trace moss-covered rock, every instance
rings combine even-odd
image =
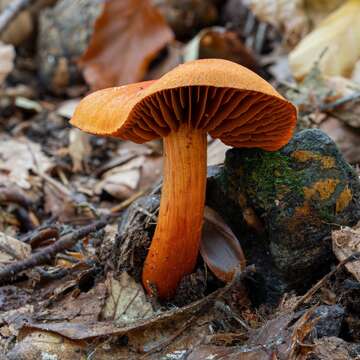
[[[244,149],[232,149],[227,152],[224,168],[215,177],[210,184],[209,200],[219,211],[224,212],[224,203],[229,202],[232,206],[231,214],[226,206],[224,216],[228,218],[238,232],[240,223],[243,227],[243,205],[252,207],[265,224],[267,235],[253,241],[260,241],[255,245],[246,240],[243,246],[251,261],[257,262],[254,258],[254,248],[258,256],[259,246],[263,247],[263,255],[267,250],[275,269],[290,288],[301,288],[329,264],[331,257],[330,233],[332,228],[339,225],[350,225],[360,219],[360,185],[358,177],[350,165],[346,163],[334,142],[324,133],[319,130],[309,129],[297,133],[286,147],[279,151],[271,153],[260,150]],[[216,200],[216,193],[223,197],[220,202]]]

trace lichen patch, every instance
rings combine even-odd
[[[339,181],[338,179],[333,179],[329,178],[331,179],[320,180],[316,182],[310,187],[304,187],[304,195],[306,200],[316,199],[320,198],[320,200],[325,200],[329,199],[334,192]]]
[[[336,202],[336,213],[342,212],[349,204],[352,199],[352,192],[350,188],[346,185],[345,189],[341,192]]]
[[[335,160],[333,157],[329,156],[323,156],[323,155],[306,150],[297,150],[291,154],[292,157],[298,161],[303,162],[312,161],[310,160],[320,161],[323,169],[330,169],[334,167],[335,165]]]

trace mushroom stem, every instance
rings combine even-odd
[[[150,294],[155,289],[159,298],[168,298],[174,295],[177,285],[184,275],[191,273],[195,266],[199,250],[204,209],[206,182],[206,136],[205,132],[184,124],[176,132],[172,132],[164,138],[164,160],[163,183],[158,222],[144,266],[143,275],[143,283]]]

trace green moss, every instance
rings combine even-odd
[[[302,177],[299,171],[292,169],[290,165],[294,160],[277,152],[268,152],[258,151],[253,156],[243,157],[244,171],[244,176],[243,183],[246,184],[247,193],[253,198],[257,198],[261,207],[267,210],[273,207],[275,199],[280,200],[292,192],[298,197],[303,197],[303,190]]]
[[[335,221],[335,211],[333,207],[329,206],[322,206],[317,209],[319,215],[322,221],[323,220],[325,222],[331,223]]]

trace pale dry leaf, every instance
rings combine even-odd
[[[83,165],[86,160],[90,155],[92,150],[90,143],[90,135],[76,128],[72,128],[69,132],[69,154],[71,158],[73,166],[73,172],[79,172],[83,170]]]
[[[345,227],[340,230],[336,230],[332,232],[332,243],[333,251],[335,255],[340,262],[344,260],[353,254],[360,251],[360,222],[355,227],[351,228],[349,227]],[[360,260],[355,260],[344,265],[350,273],[360,282]]]
[[[41,151],[41,146],[25,138],[21,138],[13,139],[6,136],[0,136],[0,183],[4,185],[10,185],[15,184],[24,189],[31,189],[31,184],[29,180],[29,173],[32,169],[36,172],[45,173],[53,167],[51,160]]]
[[[310,71],[316,62],[320,59],[319,66],[323,75],[332,76],[341,75],[346,77],[350,77],[356,63],[360,57],[360,1],[356,0],[348,0],[346,3],[332,13],[320,23],[318,27],[304,38],[289,55],[289,61],[290,67],[295,78],[300,79],[304,78]]]
[[[348,360],[352,358],[350,348],[351,350],[350,344],[342,339],[337,337],[333,336],[331,337],[323,337],[320,339],[314,339],[314,345],[312,351],[312,357],[321,360],[331,359],[332,360]]]
[[[292,48],[323,19],[346,1],[344,0],[296,0],[292,1],[284,0],[244,0],[244,5],[250,8],[259,20],[269,23],[277,29],[281,33],[284,43],[288,48]]]
[[[320,124],[319,128],[330,136],[340,149],[343,155],[348,162],[352,164],[360,163],[360,136],[357,131],[355,131],[338,119],[333,117],[329,117]]]
[[[308,20],[312,25],[314,28],[325,18],[332,12],[345,3],[348,0],[303,0],[303,8],[305,9]]]
[[[117,324],[126,325],[137,320],[143,320],[151,317],[154,313],[151,303],[148,302],[142,285],[138,283],[125,272],[123,272],[117,280],[110,272],[107,277],[106,284],[108,291],[108,297],[103,308],[102,317],[106,320],[114,320]]]
[[[73,115],[76,108],[80,101],[80,99],[71,99],[65,101],[60,104],[56,111],[57,114],[67,119],[71,119],[71,118]]]
[[[27,331],[27,333],[22,335],[15,346],[7,355],[9,360],[16,359],[24,359],[35,360],[39,359],[44,360],[75,360],[73,359],[85,360],[86,358],[84,347],[84,343],[72,341],[57,334],[49,332],[37,330],[32,331]]]
[[[160,13],[151,4],[149,0],[110,0],[104,3],[103,11],[96,21],[94,31],[87,49],[80,59],[79,62],[86,80],[93,89],[97,89],[139,81],[144,77],[150,63],[156,56],[161,49],[173,39],[173,34]]]
[[[244,5],[250,8],[259,20],[269,23],[281,32],[286,43],[290,46],[295,46],[309,30],[309,24],[304,7],[303,0],[296,0],[292,1],[284,0],[244,0]]]
[[[141,155],[131,159],[127,162],[108,171],[103,174],[102,179],[95,187],[95,193],[99,194],[103,191],[105,191],[114,197],[121,200],[128,198],[141,188],[145,188],[151,185],[159,178],[161,173],[162,159],[160,156],[149,156]]]
[[[31,252],[31,246],[12,237],[4,233],[0,233],[0,266],[5,265],[6,263],[18,260],[22,260],[30,256]]]
[[[220,139],[216,139],[208,146],[207,151],[207,165],[209,166],[222,164],[224,162],[225,158],[225,154],[227,150],[231,148],[231,147],[226,145],[219,140]]]
[[[31,14],[29,10],[23,10],[14,18],[5,30],[0,36],[0,40],[6,43],[15,45],[19,45],[29,37],[32,33],[34,28],[33,21]],[[8,5],[14,0],[0,0],[0,13]]]
[[[221,280],[225,282],[231,281],[236,271],[240,271],[245,268],[246,262],[240,243],[230,228],[218,214],[212,209],[206,206],[204,214],[204,224],[202,232],[202,237],[200,247],[200,252],[205,262],[212,272]]]
[[[356,83],[360,86],[360,58],[356,63],[354,67],[354,69],[352,73],[351,80]]]
[[[13,70],[15,57],[15,50],[13,46],[11,45],[7,45],[1,42],[0,43],[0,85],[1,85],[9,73]]]
[[[22,96],[17,96],[15,99],[15,105],[19,108],[27,110],[31,110],[40,113],[43,109],[41,105],[40,105],[38,101],[35,101]]]

